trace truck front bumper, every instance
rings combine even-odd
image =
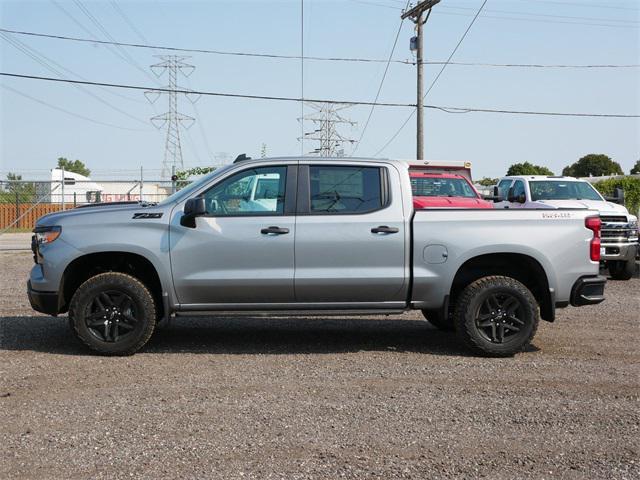
[[[32,289],[31,281],[28,281],[27,286],[27,292],[30,304],[33,309],[39,312],[55,316],[57,316],[59,309],[59,303],[58,292],[51,292],[37,291]]]
[[[638,243],[617,243],[615,244],[602,244],[604,252],[601,256],[601,261],[626,261],[635,259],[638,252]]]
[[[605,300],[604,291],[606,281],[606,277],[597,275],[599,276],[585,276],[578,279],[573,286],[570,301],[572,306],[578,306],[598,304]]]

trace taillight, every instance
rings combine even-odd
[[[601,256],[600,252],[601,244],[601,220],[599,216],[594,216],[585,218],[585,227],[593,231],[593,237],[590,243],[590,259],[593,261],[600,261]]]

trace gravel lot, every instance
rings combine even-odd
[[[92,357],[70,334],[66,319],[36,315],[28,306],[24,285],[32,262],[29,253],[0,252],[0,478],[253,478],[260,479],[409,478],[422,479],[455,478],[513,479],[518,478],[640,478],[640,353],[640,280],[609,283],[604,305],[560,310],[556,324],[542,323],[531,351],[507,360],[470,357],[450,337],[421,322],[418,314],[367,319],[224,319],[179,319],[157,332],[143,352],[127,358]]]

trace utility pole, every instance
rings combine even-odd
[[[155,128],[161,129],[166,126],[165,152],[162,168],[162,178],[168,178],[173,168],[183,169],[183,162],[180,137],[180,126],[184,125],[188,129],[196,122],[193,117],[182,114],[178,111],[178,94],[175,90],[188,90],[177,85],[178,72],[187,77],[193,73],[196,67],[183,61],[191,57],[170,55],[156,55],[163,61],[150,67],[158,77],[168,71],[169,83],[166,88],[167,92],[153,90],[145,91],[145,95],[149,101],[153,103],[164,93],[168,96],[169,109],[166,113],[154,116],[150,119]],[[193,98],[189,97],[190,93],[184,93],[187,98],[194,103],[199,99],[199,95],[193,93]]]
[[[423,70],[423,26],[426,22],[431,12],[431,8],[440,2],[440,0],[424,0],[405,12],[401,16],[402,19],[410,18],[416,25],[416,38],[412,39],[411,48],[414,49],[414,41],[415,43],[417,70],[417,95],[416,99],[417,111],[417,124],[416,133],[417,144],[416,157],[419,161],[424,159],[424,129],[423,125],[424,117],[424,97]],[[428,13],[424,16],[425,11]]]
[[[354,127],[357,123],[342,116],[338,112],[350,107],[350,105],[342,104],[335,104],[308,102],[305,104],[314,110],[311,114],[298,118],[299,122],[311,121],[315,129],[309,132],[304,132],[302,137],[297,138],[299,141],[308,140],[314,140],[319,142],[318,147],[308,153],[324,157],[339,157],[344,156],[344,151],[343,144],[348,143],[353,144],[357,140],[346,137],[337,130],[337,125],[344,124]]]

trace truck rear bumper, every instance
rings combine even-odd
[[[602,276],[586,276],[578,279],[573,286],[571,294],[571,305],[578,306],[598,304],[605,300],[604,291],[606,282],[606,278]]]
[[[31,281],[28,281],[27,286],[27,292],[30,304],[33,309],[39,312],[55,316],[58,314],[58,292],[47,292],[32,290]]]

